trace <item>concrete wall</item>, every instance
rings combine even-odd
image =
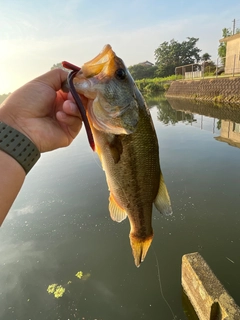
[[[187,98],[197,100],[203,100],[221,102],[240,103],[240,77],[232,77],[230,78],[216,78],[212,79],[192,80],[185,80],[173,81],[170,86],[166,93],[166,97],[172,97]]]
[[[227,46],[226,55],[225,70],[225,74],[233,74],[233,71],[236,75],[236,73],[240,73],[240,33],[221,39],[220,42],[225,42]]]
[[[240,43],[237,43],[235,48],[234,43],[229,43],[228,45],[230,49],[228,50],[231,52],[236,52],[237,48],[238,45],[239,49],[238,53],[235,53],[229,54],[226,56],[225,69],[225,73],[226,75],[230,75],[239,74],[240,72]]]
[[[196,253],[187,254],[182,257],[182,286],[200,320],[240,320],[240,308],[238,307],[233,299],[227,292],[200,254],[196,252]]]

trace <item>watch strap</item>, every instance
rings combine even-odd
[[[40,157],[40,152],[31,140],[23,134],[17,130],[0,121],[0,150],[1,150],[8,154],[16,160],[23,168],[27,174],[36,163]]]

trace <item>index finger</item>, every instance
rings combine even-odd
[[[34,81],[37,81],[47,85],[51,87],[56,91],[60,90],[63,82],[66,81],[68,74],[69,73],[65,71],[59,68],[60,69],[54,69],[34,79]]]

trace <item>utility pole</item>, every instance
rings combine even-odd
[[[232,33],[234,36],[235,32],[236,18],[235,20],[234,18],[233,23],[233,29]]]

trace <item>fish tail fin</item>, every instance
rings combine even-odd
[[[156,197],[154,201],[154,204],[157,210],[161,213],[165,215],[170,215],[172,214],[172,210],[170,198],[168,192],[162,173],[161,172],[160,178],[159,189]]]
[[[143,262],[145,258],[152,241],[153,237],[153,235],[151,235],[145,239],[139,238],[135,236],[130,233],[130,242],[134,259],[135,264],[138,268],[140,266],[141,262]]]

